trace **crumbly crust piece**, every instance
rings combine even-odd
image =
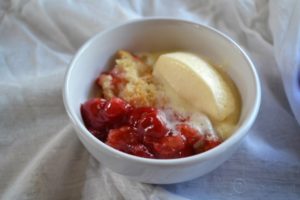
[[[155,106],[157,102],[157,86],[153,83],[152,70],[152,66],[145,64],[142,60],[128,52],[123,50],[117,51],[117,57],[114,68],[108,73],[101,74],[98,79],[98,83],[102,89],[104,97],[107,99],[111,99],[113,97],[119,97],[123,99],[137,107],[148,106]]]

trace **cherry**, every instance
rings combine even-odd
[[[104,99],[98,98],[94,98],[89,100],[88,101],[81,105],[81,112],[83,120],[87,128],[96,129],[102,129],[103,127],[103,120],[101,116],[102,111],[106,102],[106,100]]]
[[[200,143],[196,143],[194,146],[195,148],[195,152],[197,153],[201,153],[209,150],[217,146],[222,142],[220,138],[210,133],[206,133],[204,136],[205,139],[201,142]]]
[[[88,130],[92,133],[95,137],[104,142],[106,140],[107,136],[107,134],[108,134],[106,130],[98,130],[89,128]]]
[[[133,145],[130,147],[130,151],[129,153],[133,155],[135,155],[141,157],[150,158],[154,158],[154,156],[145,145],[141,144],[136,144],[138,145]]]
[[[181,135],[173,135],[175,136],[170,136],[162,137],[159,142],[154,143],[153,146],[153,150],[156,157],[161,158],[167,159],[168,158],[177,158],[181,157],[182,151],[185,150],[185,144],[186,146],[184,139]]]
[[[220,138],[219,138],[216,136],[209,133],[201,134],[195,129],[190,126],[191,125],[185,124],[178,124],[176,127],[177,130],[181,132],[181,133],[186,139],[188,145],[194,149],[192,150],[196,153],[201,153],[213,148],[220,144],[221,142]]]
[[[131,105],[126,102],[120,98],[114,97],[113,98],[106,102],[103,109],[103,116],[104,114],[106,118],[111,121],[112,120],[116,121],[116,119],[118,119],[127,115],[132,109]]]
[[[154,157],[152,153],[150,153],[150,152],[145,145],[141,144],[139,137],[133,128],[128,126],[123,126],[123,127],[116,129],[111,129],[109,132],[108,137],[106,143],[114,148],[124,152],[127,153],[141,157],[152,158]]]
[[[202,136],[198,131],[187,124],[179,124],[177,125],[176,126],[176,130],[180,131],[180,132],[186,139],[188,144],[192,146],[196,143],[200,141],[204,140],[203,134]]]
[[[126,119],[128,115],[132,108],[128,103],[123,100],[115,97],[110,100],[100,99],[102,98],[96,98],[89,100],[81,106],[81,111],[84,122],[86,126],[94,136],[105,142],[109,129],[113,128],[118,127],[126,123]]]
[[[148,135],[155,138],[161,138],[167,135],[170,131],[166,126],[166,124],[160,117],[157,109],[154,110],[154,111],[146,113],[144,113],[138,121],[137,124],[137,131],[144,135]]]
[[[133,109],[131,113],[130,114],[128,121],[128,123],[132,126],[136,127],[138,124],[138,123],[142,116],[148,113],[156,112],[156,109],[152,107],[141,107]]]
[[[106,143],[107,144],[117,149],[122,151],[127,152],[129,151],[130,145],[135,145],[140,143],[136,133],[131,127],[127,126],[123,126],[123,127],[115,129],[111,129],[109,132]]]
[[[204,147],[204,151],[207,151],[219,145],[220,143],[221,145],[221,141],[217,139],[218,140],[207,140],[205,146]]]

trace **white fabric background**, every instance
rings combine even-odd
[[[300,52],[300,1],[294,0],[228,0],[202,1],[190,0],[183,1],[167,0],[163,1],[155,0],[118,1],[106,0],[17,0],[5,1],[1,0],[0,5],[0,197],[6,199],[184,199],[300,199],[300,128],[294,116],[300,121],[300,98],[298,81]],[[234,39],[247,51],[257,67],[262,85],[262,106],[255,125],[232,158],[210,174],[188,182],[164,186],[143,184],[131,181],[104,168],[84,149],[74,133],[64,109],[61,92],[64,74],[71,59],[78,48],[92,35],[113,25],[135,18],[141,18],[148,16],[165,16],[182,18],[209,25],[222,31]]]

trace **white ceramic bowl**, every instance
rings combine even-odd
[[[232,40],[218,31],[212,28],[198,24],[186,21],[174,19],[151,18],[133,21],[112,28],[98,34],[83,45],[74,58],[66,74],[63,94],[65,107],[80,140],[91,154],[100,162],[105,166],[114,171],[135,180],[148,183],[166,184],[180,182],[192,179],[205,174],[213,170],[229,158],[237,148],[256,118],[259,109],[261,93],[259,80],[254,66],[243,50]],[[225,70],[236,84],[240,92],[242,99],[242,111],[237,130],[233,134],[231,137],[215,148],[199,155],[184,158],[167,160],[149,159],[134,156],[121,152],[110,147],[100,141],[91,134],[84,126],[80,112],[80,105],[86,101],[90,96],[91,89],[98,75],[112,63],[112,59],[118,49],[124,49],[136,52],[144,51],[148,52],[176,50],[180,50],[194,52],[205,57],[215,64],[224,66]]]

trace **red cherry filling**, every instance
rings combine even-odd
[[[202,141],[198,143],[197,143],[194,145],[195,151],[197,154],[200,153],[207,151],[219,145],[220,143],[221,145],[221,140],[217,137],[216,136],[212,136],[210,133],[206,133],[205,135],[205,139]]]
[[[152,112],[144,113],[138,121],[137,124],[137,130],[142,134],[146,136],[146,135],[157,138],[161,138],[165,136],[170,132],[169,129],[167,129],[165,124],[159,116],[158,114],[158,110],[154,109]]]
[[[180,124],[176,126],[176,129],[181,132],[181,134],[185,136],[187,144],[190,145],[195,153],[201,153],[209,150],[215,147],[221,143],[221,140],[216,136],[209,133],[204,134],[200,134],[198,131],[187,124]]]
[[[203,140],[204,139],[203,135],[199,134],[197,130],[186,124],[178,124],[176,127],[176,128],[186,139],[187,144],[192,146],[196,143]]]
[[[150,153],[146,146],[144,146],[141,142],[139,137],[136,131],[132,128],[128,126],[125,126],[118,129],[113,129],[109,131],[108,137],[106,143],[114,148],[127,153],[141,157],[152,158],[154,157],[152,153]]]
[[[136,127],[138,125],[139,121],[141,118],[143,116],[148,113],[151,113],[156,111],[156,109],[151,107],[139,107],[141,108],[137,108],[133,109],[131,113],[130,114],[128,121],[128,123],[132,126]]]
[[[107,100],[103,109],[103,115],[109,120],[107,121],[112,121],[115,123],[119,121],[121,119],[127,116],[132,109],[131,105],[119,98],[114,97],[110,100],[108,102]]]
[[[125,124],[129,113],[133,109],[128,103],[121,99],[115,97],[108,101],[104,99],[96,98],[89,100],[81,106],[81,111],[84,123],[89,130],[98,138],[103,141],[106,139],[109,129],[122,126],[121,125]]]
[[[161,158],[177,158],[182,157],[181,154],[181,150],[182,152],[185,148],[186,143],[185,142],[184,138],[180,135],[175,135],[177,136],[167,136],[160,139],[159,142],[154,143],[153,145],[153,149],[156,156],[156,157]]]
[[[104,108],[106,101],[105,99],[95,98],[89,100],[82,105],[81,106],[81,112],[83,120],[85,124],[88,129],[102,129],[103,127],[103,123],[104,119],[103,119],[101,114]]]
[[[134,145],[140,144],[139,139],[136,132],[130,127],[129,126],[125,126],[117,129],[111,129],[109,132],[109,134],[106,143],[107,144],[121,151],[122,151],[126,152],[130,150],[131,146]]]
[[[135,108],[122,99],[114,97],[113,99],[107,100],[99,98],[96,98],[89,100],[81,106],[81,113],[85,124],[88,130],[95,136],[102,141],[116,149],[134,155],[147,158],[156,158],[165,159],[185,157],[206,151],[220,144],[221,140],[216,136],[208,133],[202,134],[188,124],[188,121],[177,120],[179,124],[176,125],[176,130],[167,129],[165,120],[162,119],[161,114],[156,108],[148,107]]]

